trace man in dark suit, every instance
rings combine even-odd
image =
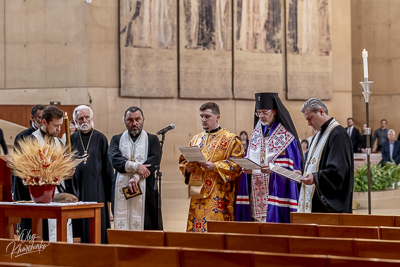
[[[388,132],[388,139],[389,141],[382,144],[382,151],[381,149],[382,155],[382,162],[392,162],[392,159],[396,164],[400,164],[400,142],[395,141],[395,131],[391,128]]]
[[[34,105],[31,110],[30,121],[31,127],[24,130],[17,135],[14,141],[14,147],[18,147],[18,141],[25,137],[29,136],[38,129],[40,128],[41,124],[41,118],[43,111],[45,107],[42,105]],[[24,187],[22,180],[18,177],[12,175],[11,179],[13,199],[18,201],[19,200],[30,200],[30,196],[28,186]],[[20,190],[21,188],[25,188],[25,190]]]
[[[347,121],[348,127],[346,128],[345,129],[348,134],[350,137],[352,144],[354,154],[355,153],[359,152],[360,140],[361,135],[358,129],[354,127],[354,122],[353,118],[348,118]]]

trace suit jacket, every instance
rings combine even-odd
[[[353,152],[356,153],[359,151],[360,143],[360,139],[361,135],[359,130],[357,128],[353,127],[353,129],[351,133],[350,137],[352,144]],[[348,131],[348,127],[344,129],[346,130],[346,132]]]
[[[390,153],[390,146],[389,148],[390,143],[388,142],[384,142],[386,143],[382,144],[382,151],[381,149],[382,155],[382,161],[387,162],[391,162]],[[394,144],[392,158],[395,162],[397,164],[399,164],[400,162],[400,142],[396,141],[394,141]]]

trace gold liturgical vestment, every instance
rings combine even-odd
[[[188,146],[198,146],[207,161],[213,162],[216,165],[213,171],[207,171],[195,163],[195,170],[190,175],[185,172],[187,162],[181,154],[179,161],[180,163],[180,169],[185,177],[185,183],[191,185],[203,185],[200,192],[201,198],[192,198],[190,204],[187,227],[187,231],[196,232],[207,232],[207,223],[209,220],[228,221],[232,221],[234,217],[235,180],[241,173],[240,167],[227,158],[232,157],[242,158],[244,155],[244,149],[240,140],[236,135],[224,129],[221,129],[214,133],[209,133],[203,132],[193,137]]]

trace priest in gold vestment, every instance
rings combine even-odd
[[[205,131],[194,136],[188,146],[198,146],[200,149],[206,161],[201,163],[197,162],[192,162],[188,163],[185,158],[181,155],[179,160],[180,164],[180,169],[185,178],[185,183],[188,184],[191,198],[187,226],[187,232],[207,232],[207,222],[211,220],[226,221],[234,220],[235,180],[241,173],[240,167],[228,159],[231,157],[243,158],[244,154],[244,149],[240,140],[237,135],[224,129],[219,126],[220,112],[218,105],[212,102],[204,103],[200,108],[200,115],[202,126]]]

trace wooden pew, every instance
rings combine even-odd
[[[353,248],[353,240],[346,238],[341,239],[337,238],[305,237],[291,237],[289,240],[289,253],[300,254],[305,254],[328,255],[344,256],[351,257],[355,257],[356,255]]]
[[[259,267],[266,266],[270,267],[289,266],[326,266],[328,256],[324,255],[305,255],[291,254],[279,253],[255,252],[251,254],[251,261],[253,267]]]
[[[244,250],[249,251],[270,252],[285,253],[289,253],[289,247],[288,247],[290,236],[279,236],[259,235],[237,234],[225,234],[225,242],[227,250]]]
[[[202,233],[193,233],[171,232],[165,232],[165,246],[179,247],[196,248],[218,249],[221,250],[225,249],[225,236],[220,234],[214,233],[200,234]]]
[[[400,259],[400,241],[384,240],[374,240],[374,241],[362,239],[355,239],[354,242],[354,248],[357,254],[354,256],[359,257],[378,258],[389,259]]]
[[[400,227],[400,216],[394,216],[394,226],[396,227]]]
[[[208,232],[230,233],[256,234],[260,234],[260,223],[256,222],[247,222],[225,221],[209,221],[208,220],[207,225]]]
[[[204,266],[213,265],[217,262],[224,266],[286,266],[290,263],[301,262],[306,266],[326,266],[321,259],[328,259],[333,257],[325,255],[311,255],[320,253],[322,249],[315,249],[322,244],[315,241],[324,238],[300,237],[288,237],[270,236],[269,241],[266,235],[253,235],[225,234],[227,236],[242,237],[242,244],[250,244],[250,247],[259,242],[258,247],[264,249],[268,247],[264,242],[272,243],[277,247],[281,246],[278,239],[291,241],[293,239],[309,239],[314,246],[308,246],[310,250],[302,255],[290,253],[256,253],[252,251],[237,251],[195,248],[184,248],[149,246],[107,245],[91,244],[85,244],[51,243],[39,253],[30,253],[11,259],[6,247],[10,243],[10,239],[0,239],[0,262],[25,263],[31,263],[56,266],[129,266],[135,265],[140,266],[169,266],[173,267],[184,266]],[[351,263],[365,266],[378,266],[368,264],[378,262],[386,263],[387,259],[371,260],[369,255],[379,258],[389,258],[398,259],[400,242],[376,241],[354,239],[353,251],[357,252],[359,257],[366,257],[357,259],[340,257],[336,258],[341,264]],[[341,243],[342,239],[334,239],[338,241],[335,245],[344,251],[349,249]],[[364,246],[370,246],[369,251],[357,251]],[[393,262],[400,265],[400,259]],[[247,238],[250,236],[255,236],[256,239]],[[271,265],[271,259],[275,259],[273,265]],[[41,242],[33,242],[38,245]],[[19,244],[23,242],[15,242]]]
[[[379,227],[363,227],[335,225],[334,226],[328,225],[317,225],[318,236],[321,237],[325,237],[348,238],[354,238],[375,239],[379,239]]]
[[[374,248],[374,257],[388,259],[400,259],[400,253],[387,252],[391,250],[396,252],[400,250],[400,241],[385,241],[370,239],[332,238],[316,237],[267,235],[231,234],[218,234],[172,233],[166,232],[164,235],[164,245],[177,246],[201,249],[208,249],[212,248],[217,249],[222,248],[223,238],[225,238],[225,250],[252,251],[297,254],[311,254],[332,255],[350,257],[370,257],[368,246]],[[136,239],[138,231],[130,231],[132,234],[127,233],[123,235],[129,240]],[[219,244],[215,246],[210,240]],[[111,233],[116,230],[108,230]],[[368,250],[368,253],[363,252]]]
[[[97,244],[72,244],[60,242],[56,243],[44,242],[42,243],[37,241],[33,242],[25,241],[11,241],[8,239],[0,239],[0,262],[31,263],[46,265],[65,266],[108,266],[112,267],[116,265],[114,249],[115,248]],[[44,245],[41,248],[40,253],[36,250],[25,254],[19,253],[10,254],[12,251],[17,252],[19,245],[21,249],[26,249],[33,244],[37,248],[40,244]]]
[[[400,228],[398,227],[379,227],[379,235],[380,239],[385,240],[400,240]]]
[[[336,213],[303,213],[291,212],[291,223],[301,223],[308,224],[306,223],[325,225],[338,225],[361,226],[395,226],[395,216],[389,215],[364,215],[358,214]]]
[[[212,250],[202,250],[186,248],[183,248],[180,253],[180,257],[181,267],[193,267],[216,266],[243,267],[251,266],[250,253],[241,251]]]
[[[364,226],[389,226],[393,227],[394,225],[394,216],[390,215],[374,215],[352,214],[340,214],[339,216],[341,220],[341,225]]]
[[[116,255],[115,257],[118,267],[146,266],[153,266],[176,267],[180,267],[180,249],[176,248],[163,247],[153,246],[115,246]],[[95,266],[93,265],[86,265],[89,266]]]
[[[345,266],[358,267],[388,267],[397,266],[400,262],[400,261],[396,260],[379,259],[379,260],[372,258],[362,258],[346,257],[328,256],[327,260],[326,261],[326,267],[341,267]]]
[[[272,235],[279,235],[308,236],[312,236],[316,237],[318,236],[318,232],[317,225],[311,224],[298,224],[290,223],[292,224],[284,223],[261,223],[260,226],[260,230],[261,234]]]
[[[340,225],[340,218],[338,214],[328,213],[302,213],[292,212],[290,215],[291,219],[291,223],[306,224],[313,224],[332,225]]]
[[[108,244],[124,244],[129,245],[160,246],[164,246],[164,231],[148,231],[150,230],[143,231],[123,230],[111,229],[107,229]]]
[[[260,228],[260,233],[266,235],[279,235],[302,236],[319,237],[356,238],[379,239],[379,232],[378,227],[367,227],[365,226],[361,227],[338,225],[325,225],[285,223],[253,223],[249,222],[245,223],[235,222],[229,222],[215,221],[211,223],[213,231],[217,229],[225,233],[246,233],[251,232],[256,233],[255,228],[258,224]],[[230,229],[233,229],[233,232],[229,232]]]

